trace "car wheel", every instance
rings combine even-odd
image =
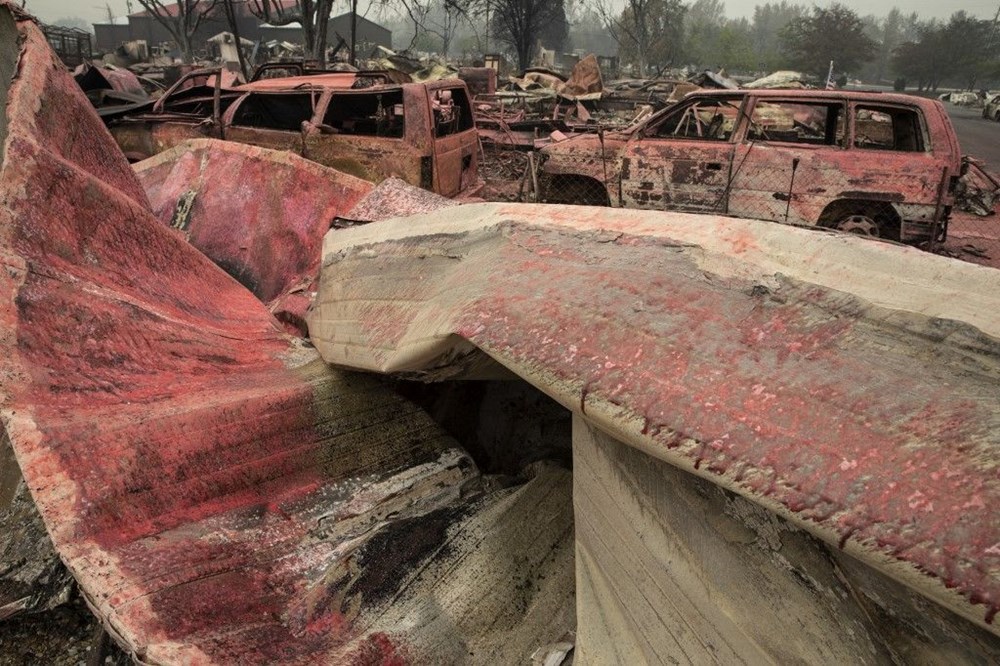
[[[883,237],[883,231],[877,220],[872,216],[866,213],[855,213],[844,216],[833,225],[833,228],[844,232],[873,237]]]

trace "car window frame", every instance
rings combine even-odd
[[[843,145],[822,143],[822,144],[764,139],[749,139],[749,128],[753,123],[753,115],[759,103],[784,103],[802,106],[812,105],[831,106],[840,105],[842,114],[849,114],[851,107],[848,100],[834,97],[804,97],[800,98],[787,96],[756,96],[752,95],[748,97],[750,102],[745,113],[744,126],[740,142],[760,146],[774,145],[787,148],[792,147],[814,150],[819,149],[832,149],[846,151],[853,143],[853,139],[846,115]]]
[[[857,150],[866,153],[887,153],[895,155],[931,155],[934,151],[930,129],[923,109],[918,105],[914,105],[898,102],[882,102],[875,100],[850,100],[849,107],[850,120],[849,133],[849,144],[852,150]],[[915,151],[905,151],[878,147],[860,148],[855,145],[856,113],[859,107],[877,111],[877,107],[900,109],[916,113],[917,119],[920,126],[921,138],[924,149]]]
[[[723,145],[736,143],[738,137],[741,133],[741,129],[748,96],[739,94],[727,95],[699,95],[695,94],[687,96],[675,104],[668,106],[659,113],[653,116],[643,125],[636,129],[641,140],[668,141],[683,141],[687,142],[696,141],[708,142]],[[703,101],[738,102],[736,120],[732,132],[727,140],[709,139],[700,137],[659,136],[655,135],[655,129],[676,111],[680,110],[684,106],[689,106]]]
[[[288,95],[309,93],[312,98],[312,116],[304,122],[314,123],[317,116],[317,111],[322,101],[322,92],[309,89],[293,89],[289,90],[267,91],[247,91],[229,106],[223,116],[223,124],[224,128],[247,129],[254,129],[262,131],[299,133],[303,130],[292,130],[273,128],[257,127],[250,125],[238,125],[234,124],[235,117],[242,105],[253,95]]]

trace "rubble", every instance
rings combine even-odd
[[[346,216],[350,220],[339,220],[340,223],[351,221],[358,222],[374,222],[414,214],[430,212],[457,205],[458,202],[412,186],[397,178],[389,178],[379,184],[353,207]],[[317,260],[321,254],[321,246],[316,253]]]
[[[240,92],[205,74],[174,114],[254,141],[194,140],[131,169],[77,85],[53,57],[33,20],[0,0],[0,482],[0,617],[52,607],[66,598],[69,571],[106,634],[138,663],[565,663],[701,662],[998,661],[1000,657],[996,457],[1000,446],[1000,273],[902,247],[740,219],[585,207],[461,204],[390,177],[378,186],[311,162],[323,137],[339,136],[358,149],[370,119],[379,140],[395,107],[328,117],[331,98],[312,76],[296,91],[264,79]],[[455,136],[472,130],[446,85],[421,86],[416,115],[431,129],[434,189],[469,193],[464,174],[477,160]],[[560,118],[566,127],[603,127],[595,106],[608,92],[591,62],[558,88]],[[239,105],[273,97],[303,96],[309,120],[264,128],[235,121]],[[249,144],[284,145],[297,136],[302,156]],[[536,180],[535,153],[528,152],[521,182]],[[321,264],[319,295],[304,315]]]
[[[958,209],[983,217],[995,215],[997,203],[1000,199],[1000,181],[986,170],[981,162],[969,157],[963,157],[963,174],[958,183],[955,194],[955,204]]]
[[[74,77],[91,102],[101,115],[109,115],[142,108],[152,99],[154,95],[158,96],[163,90],[158,84],[148,79],[139,77],[128,70],[111,65],[97,66],[84,62],[74,70]]]
[[[983,105],[983,100],[976,93],[970,92],[953,92],[941,94],[938,98],[942,101],[946,101],[959,106],[979,106]]]
[[[806,89],[812,87],[806,76],[799,72],[781,70],[747,83],[743,87],[749,89]]]
[[[183,233],[194,246],[251,291],[291,332],[305,336],[304,314],[310,302],[318,272],[322,239],[335,219],[345,214],[373,189],[372,183],[319,165],[296,155],[232,142],[204,139],[187,142],[138,164],[135,170],[150,200],[153,213],[166,225]],[[288,191],[287,183],[295,183],[295,191]]]
[[[7,437],[0,430],[0,524],[3,528],[0,532],[0,622],[22,614],[50,610],[66,602],[70,597],[73,579],[60,559],[49,538],[43,522],[24,481]]]

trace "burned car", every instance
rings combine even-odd
[[[553,143],[543,149],[543,197],[547,202],[578,203],[723,214],[809,226],[816,225],[895,240],[914,241],[944,235],[962,165],[957,137],[941,102],[894,94],[807,90],[730,90],[695,94],[622,132],[584,135]]]
[[[147,111],[112,120],[108,127],[129,160],[138,161],[171,148],[190,138],[218,138],[290,152],[376,183],[395,175],[408,183],[449,197],[468,191],[478,183],[477,138],[468,92],[463,81],[453,80],[429,83],[389,84],[375,73],[338,72],[298,77],[263,79],[240,86],[225,87],[204,75],[191,86],[173,89]]]

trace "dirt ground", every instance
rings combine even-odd
[[[966,261],[1000,269],[1000,215],[996,214],[989,217],[979,217],[965,212],[954,212],[949,224],[948,237],[942,248],[947,255]]]

